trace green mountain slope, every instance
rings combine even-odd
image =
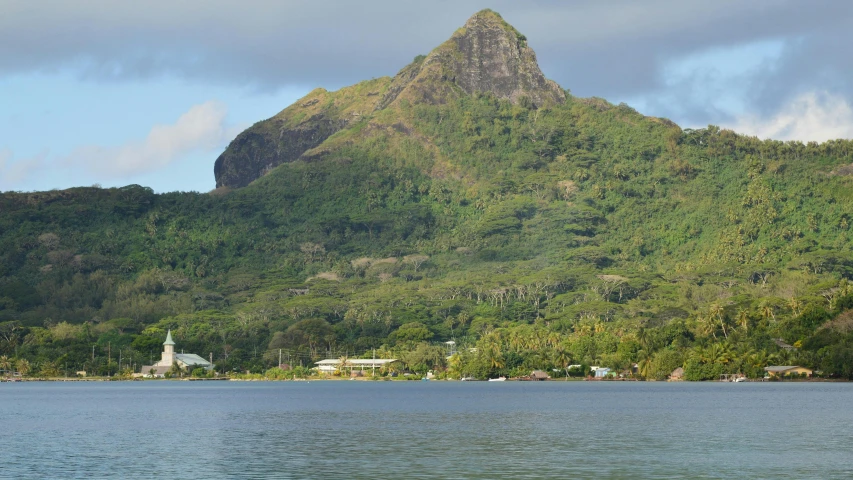
[[[643,378],[662,378],[681,365],[693,380],[740,372],[756,377],[767,364],[802,364],[835,376],[852,377],[851,289],[851,141],[816,143],[761,141],[714,127],[684,131],[668,120],[644,116],[627,106],[572,96],[543,77],[525,38],[492,12],[484,10],[443,44],[390,78],[380,78],[332,92],[316,90],[272,118],[258,123],[238,136],[216,162],[217,190],[206,195],[181,193],[157,195],[141,187],[0,194],[0,356],[28,359],[34,371],[48,374],[60,369],[116,370],[101,354],[92,359],[92,344],[120,350],[138,366],[156,357],[169,327],[181,349],[214,358],[220,369],[263,371],[278,362],[279,348],[296,365],[327,356],[394,355],[416,372],[432,368],[474,376],[529,373],[530,369],[599,364],[622,370],[636,363]],[[461,351],[448,363],[443,342],[454,339]]]

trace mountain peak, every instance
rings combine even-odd
[[[403,101],[413,104],[448,104],[468,95],[487,93],[512,103],[535,108],[563,103],[566,95],[556,83],[545,78],[525,37],[492,10],[482,10],[474,15],[446,41],[425,56],[419,56],[392,79],[385,77],[364,82],[333,92],[316,90],[270,119],[257,123],[236,137],[216,161],[214,168],[217,187],[244,187],[280,164],[311,158],[305,155],[317,148],[333,135],[361,121],[367,115]]]
[[[487,8],[474,13],[466,22],[466,26],[472,22],[477,20],[484,21],[488,21],[497,22],[505,26],[514,30],[514,28],[505,21],[499,13],[491,9]]]
[[[467,29],[485,25],[490,25],[494,27],[502,28],[519,36],[521,34],[511,25],[505,21],[499,13],[489,9],[484,9],[474,14],[467,20],[465,25],[463,28]]]
[[[476,13],[446,41],[428,55],[405,68],[396,77],[384,100],[379,104],[379,108],[384,108],[399,97],[417,102],[444,103],[457,87],[467,94],[487,92],[513,103],[521,103],[525,97],[534,107],[564,102],[565,94],[555,82],[546,79],[539,68],[535,53],[528,45],[526,37],[509,24],[496,12],[487,9]]]
[[[466,22],[465,26],[451,37],[450,41],[455,43],[458,51],[463,54],[463,58],[458,58],[455,65],[459,72],[457,83],[469,94],[478,91],[489,91],[500,97],[516,103],[525,95],[536,105],[564,102],[565,98],[564,92],[557,84],[546,79],[539,68],[535,53],[527,44],[527,38],[507,22],[496,12],[487,9],[476,13]]]

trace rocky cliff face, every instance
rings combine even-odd
[[[271,169],[280,164],[297,160],[306,151],[319,145],[329,137],[347,125],[347,120],[321,113],[312,116],[292,127],[285,126],[285,121],[280,118],[269,119],[248,129],[237,136],[215,162],[214,171],[217,186],[242,187],[262,176]]]
[[[534,51],[528,45],[525,37],[491,10],[484,10],[474,15],[444,43],[434,50],[424,59],[403,69],[392,81],[392,85],[379,107],[387,106],[398,98],[405,98],[415,102],[442,103],[460,94],[473,94],[479,92],[488,92],[499,98],[515,103],[529,102],[534,108],[565,102],[565,92],[554,82],[546,79],[539,68]]]
[[[272,118],[259,122],[238,135],[215,162],[214,171],[217,187],[225,186],[235,188],[245,186],[280,164],[296,161],[307,151],[321,144],[332,135],[359,120],[362,115],[373,110],[385,91],[390,80],[385,78],[363,82],[336,92],[329,92],[323,89],[316,89]]]
[[[556,83],[545,78],[538,65],[534,51],[527,44],[526,37],[502,20],[496,13],[488,11],[472,16],[463,29],[451,38],[459,54],[451,56],[451,65],[456,77],[456,82],[466,92],[470,94],[478,91],[489,92],[515,103],[526,96],[537,106],[541,106],[565,101],[565,93]]]
[[[216,161],[214,169],[217,186],[244,187],[280,164],[308,158],[305,153],[324,143],[330,136],[360,120],[364,114],[386,109],[401,100],[417,103],[442,104],[461,96],[487,92],[501,99],[535,108],[565,102],[565,93],[555,82],[546,79],[539,68],[534,51],[528,47],[526,38],[491,10],[484,10],[473,16],[445,42],[425,57],[420,57],[402,70],[392,79],[386,77],[361,83],[333,93],[318,89],[272,118],[255,124],[237,137]]]

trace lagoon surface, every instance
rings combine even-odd
[[[144,382],[0,383],[0,478],[369,478],[373,479],[446,478],[853,478],[853,383],[434,382],[194,382],[152,381]]]

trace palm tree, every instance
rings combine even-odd
[[[468,314],[464,312],[460,312],[457,317],[458,324],[460,327],[464,327],[469,321],[471,318]]]
[[[643,378],[648,379],[650,378],[653,372],[652,363],[652,358],[650,353],[646,350],[642,350],[638,352],[639,362],[638,361],[639,373]]]
[[[715,318],[711,315],[707,315],[699,318],[701,332],[705,334],[711,334],[716,341],[716,328],[717,323]]]
[[[562,345],[557,345],[551,349],[550,354],[550,359],[552,363],[562,369],[567,371],[567,367],[571,361],[571,356]],[[567,375],[568,377],[568,372],[566,371]]]
[[[8,377],[10,371],[12,367],[12,363],[10,359],[5,355],[1,356],[0,357],[0,370],[4,371]]]
[[[732,356],[730,348],[727,344],[714,343],[705,347],[698,347],[694,352],[696,359],[705,364],[725,364],[729,362]]]
[[[528,349],[531,343],[529,339],[530,333],[525,327],[527,326],[521,326],[516,328],[511,332],[509,340],[509,344],[513,349],[518,350],[524,350]]]
[[[702,353],[704,362],[708,364],[713,364],[718,363],[718,359],[720,352],[718,343],[713,343],[704,348]]]
[[[700,345],[696,345],[690,352],[690,357],[697,361],[701,363],[706,363],[706,359],[707,357],[705,351],[706,347]]]
[[[17,371],[19,372],[22,377],[26,376],[30,370],[31,366],[29,361],[25,359],[19,359],[16,364]]]
[[[732,353],[729,345],[725,343],[718,343],[720,344],[715,344],[710,347],[709,363],[720,364],[727,364],[731,361],[732,357]]]
[[[709,314],[712,318],[716,318],[720,325],[724,334],[725,338],[728,339],[726,327],[726,324],[723,313],[724,313],[724,307],[717,303],[710,305]]]
[[[651,337],[648,331],[645,327],[641,327],[637,333],[637,339],[641,346],[645,350],[650,350]]]
[[[345,372],[345,370],[349,364],[349,360],[347,355],[344,355],[339,358],[338,366],[338,370],[342,377],[343,376]]]
[[[490,335],[483,339],[483,353],[486,357],[491,368],[503,368],[503,359],[500,340],[495,335]]]
[[[760,375],[762,369],[768,365],[772,360],[764,350],[760,350],[748,353],[745,360],[746,365],[749,367],[751,374],[756,375]]]
[[[775,324],[775,314],[773,310],[772,306],[768,305],[770,304],[766,302],[762,304],[761,308],[761,312],[765,319],[769,319],[773,318],[772,319]]]
[[[459,376],[461,379],[462,373],[463,361],[461,353],[456,353],[448,359],[448,371],[455,376],[453,377]]]
[[[802,302],[793,296],[788,300],[788,306],[791,310],[794,316],[794,317],[798,317],[801,312]]]
[[[791,350],[782,350],[776,354],[776,358],[780,361],[782,365],[795,365],[796,363],[794,360],[796,353]]]
[[[533,349],[538,350],[547,345],[548,341],[548,336],[546,335],[544,330],[540,329],[533,329]]]
[[[737,324],[746,332],[748,331],[749,321],[749,314],[747,310],[743,308],[738,310],[737,317]]]
[[[169,373],[173,376],[182,376],[183,374],[183,370],[181,366],[176,362],[174,362],[171,367],[169,371]]]
[[[59,377],[60,375],[59,367],[55,361],[48,361],[41,365],[40,372],[40,376],[47,377]]]
[[[550,355],[547,355],[548,352],[543,352],[538,350],[536,351],[531,351],[524,354],[524,359],[522,365],[530,369],[537,369],[542,368],[544,363],[551,361]]]
[[[553,347],[557,346],[561,339],[561,337],[560,333],[555,331],[551,331],[548,335],[547,338],[547,342],[549,346]]]

